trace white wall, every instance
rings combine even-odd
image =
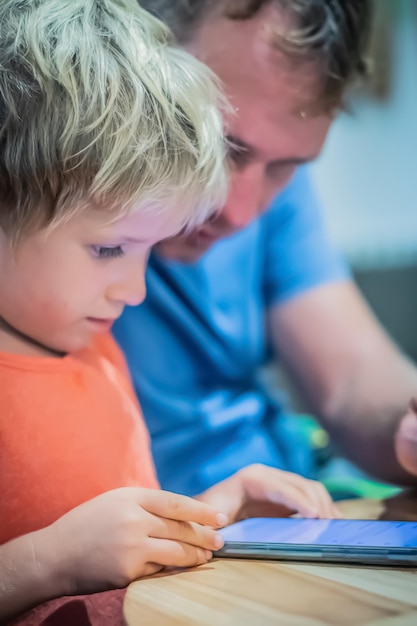
[[[313,168],[315,185],[323,206],[330,232],[338,243],[353,266],[360,269],[403,266],[417,263],[417,0],[391,0],[399,4],[398,18],[394,24],[395,31],[393,55],[394,70],[391,97],[386,101],[378,101],[370,97],[360,96],[352,103],[354,115],[342,114],[335,123],[321,158]]]

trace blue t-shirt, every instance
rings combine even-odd
[[[300,168],[287,188],[275,200],[266,212],[242,231],[217,243],[196,264],[181,264],[152,254],[147,273],[147,297],[143,306],[127,308],[115,327],[115,335],[126,355],[135,387],[152,439],[152,449],[159,479],[163,488],[191,495],[199,493],[248,464],[260,463],[309,474],[308,462],[287,430],[285,416],[287,409],[277,393],[271,396],[259,382],[259,370],[270,354],[265,325],[265,312],[268,307],[279,304],[322,283],[344,279],[349,275],[347,269],[327,238],[307,176],[306,168]]]

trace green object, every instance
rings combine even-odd
[[[333,449],[328,433],[322,428],[315,418],[309,415],[297,415],[297,421],[298,425],[315,453],[317,462],[321,465],[318,478],[324,485],[335,500],[355,498],[382,499],[392,497],[402,490],[392,485],[378,482],[369,477],[353,464],[338,455],[337,451]]]
[[[402,491],[397,487],[362,478],[348,476],[344,477],[330,476],[323,479],[322,482],[334,499],[350,498],[354,497],[372,499],[383,499],[391,497]]]

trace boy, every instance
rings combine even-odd
[[[139,304],[145,295],[144,271],[149,250],[158,241],[206,219],[223,202],[225,189],[222,130],[217,106],[221,101],[207,70],[185,54],[171,47],[166,29],[137,6],[136,0],[4,0],[0,6],[0,411],[2,517],[0,525],[0,565],[0,619],[48,598],[124,586],[132,579],[153,573],[167,565],[188,566],[205,562],[222,542],[215,529],[251,510],[252,503],[267,501],[275,512],[296,510],[311,516],[336,514],[327,494],[312,482],[267,468],[249,468],[200,496],[206,503],[159,491],[149,450],[148,439],[123,360],[108,331],[126,304]]]

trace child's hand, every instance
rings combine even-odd
[[[187,497],[163,491],[134,488],[121,488],[103,494],[73,509],[50,526],[37,534],[37,542],[42,541],[43,545],[34,547],[41,554],[56,554],[56,567],[66,583],[66,594],[102,591],[109,588],[122,587],[137,578],[155,573],[165,566],[190,567],[207,562],[212,556],[212,551],[219,548],[223,542],[214,529],[227,524],[227,517],[206,504]]]
[[[304,517],[337,518],[340,514],[327,491],[321,483],[306,479],[296,474],[257,464],[246,467],[229,478],[214,486],[199,496],[200,500],[211,504],[228,514],[230,523],[235,522],[246,517],[281,517],[299,513]]]

